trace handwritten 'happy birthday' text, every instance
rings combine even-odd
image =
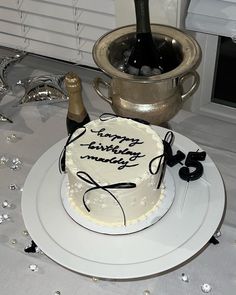
[[[88,143],[81,143],[80,145],[85,147],[86,146],[88,150],[94,150],[103,152],[108,155],[113,155],[111,156],[102,157],[97,155],[81,155],[80,158],[83,159],[98,161],[98,162],[114,164],[118,165],[117,169],[120,170],[127,167],[133,167],[139,165],[139,163],[135,162],[138,158],[144,157],[145,155],[138,151],[131,149],[137,145],[143,144],[143,141],[137,138],[130,138],[124,135],[113,134],[106,132],[106,128],[102,128],[99,130],[95,130],[91,129],[91,132],[95,134],[101,138],[106,138],[115,143],[116,144],[107,144],[95,141],[95,140]],[[122,148],[118,145],[122,143],[127,143],[127,147]],[[118,155],[124,156],[120,158]]]

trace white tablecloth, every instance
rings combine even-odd
[[[41,295],[49,295],[59,291],[61,295],[102,294],[136,295],[140,294],[166,294],[170,295],[183,294],[197,295],[202,293],[201,286],[205,283],[211,286],[210,294],[219,295],[225,294],[230,295],[235,293],[236,287],[236,190],[236,125],[213,118],[181,111],[171,120],[170,125],[172,129],[188,137],[202,147],[214,161],[222,175],[225,185],[227,197],[227,209],[222,227],[218,245],[209,244],[203,251],[184,264],[171,271],[161,275],[154,275],[148,278],[123,281],[96,279],[73,272],[59,265],[42,253],[25,253],[24,248],[30,244],[31,239],[26,233],[21,211],[21,190],[24,186],[24,182],[31,168],[40,156],[54,144],[66,136],[65,120],[67,109],[67,102],[53,104],[17,105],[18,98],[13,87],[13,92],[8,92],[0,102],[0,112],[11,118],[13,123],[0,122],[1,135],[0,140],[0,157],[5,156],[10,159],[19,158],[22,163],[21,169],[15,171],[4,165],[0,170],[0,205],[6,199],[12,206],[8,208],[0,207],[0,214],[8,214],[10,219],[0,224],[0,295],[24,295],[28,294]],[[58,74],[73,70],[78,72],[83,82],[83,96],[91,118],[95,118],[100,114],[107,111],[111,111],[110,107],[96,96],[91,86],[91,81],[98,73],[70,65],[28,56],[20,63],[8,70],[8,82],[12,87],[18,80],[30,76],[37,76],[48,73]],[[37,265],[39,271],[33,272],[28,268],[33,264]],[[14,133],[17,139],[13,142],[6,139]],[[181,278],[183,273],[187,275],[189,282],[184,282]],[[8,186],[16,184],[19,189],[10,190]]]

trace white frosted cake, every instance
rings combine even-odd
[[[90,221],[101,226],[112,227],[124,227],[144,220],[157,209],[161,202],[163,197],[163,189],[158,187],[162,164],[163,144],[161,139],[151,127],[133,120],[117,117],[103,121],[99,119],[86,124],[85,127],[78,129],[74,132],[70,141],[66,148],[66,172],[68,176],[68,187],[69,193],[65,197],[73,210],[77,214]]]

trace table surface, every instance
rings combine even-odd
[[[26,78],[48,74],[64,74],[71,70],[76,72],[81,76],[85,104],[92,119],[97,118],[100,113],[111,112],[110,106],[97,97],[91,85],[94,77],[102,76],[101,72],[47,59],[28,55],[19,63],[7,68],[7,82],[11,89],[8,93],[0,98],[0,113],[11,118],[14,123],[0,122],[1,135],[0,140],[0,157],[5,156],[11,161],[17,158],[21,161],[20,169],[14,170],[4,164],[0,169],[0,215],[8,214],[10,219],[0,223],[0,271],[1,295],[12,294],[24,295],[31,294],[37,295],[46,294],[76,295],[83,294],[131,295],[146,294],[166,294],[171,295],[182,294],[204,294],[200,287],[204,284],[209,284],[211,288],[210,294],[219,295],[225,294],[229,295],[234,294],[236,287],[236,188],[235,184],[236,174],[236,127],[234,123],[222,121],[215,118],[192,113],[182,110],[168,123],[171,129],[191,139],[207,152],[218,168],[224,181],[227,198],[227,204],[225,216],[218,237],[219,245],[209,244],[199,253],[189,261],[169,272],[142,279],[126,280],[107,280],[88,277],[71,271],[56,263],[41,252],[35,253],[27,253],[23,250],[31,243],[31,239],[26,230],[21,211],[21,196],[25,180],[31,168],[41,155],[57,142],[66,136],[65,118],[67,111],[67,102],[49,103],[43,102],[19,106],[20,93],[16,91],[16,81]],[[1,49],[0,56],[12,55],[12,51]],[[3,208],[2,203],[7,200],[11,207]],[[37,271],[30,270],[29,265],[37,265]],[[188,282],[182,281],[182,273],[188,277]],[[9,189],[13,185],[17,186],[15,190]],[[9,140],[13,135],[17,136],[14,140]]]

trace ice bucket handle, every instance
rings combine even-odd
[[[101,85],[105,86],[109,91],[110,85],[110,84],[102,79],[103,78],[98,77],[96,78],[95,78],[93,82],[93,86],[97,94],[104,100],[110,104],[112,104],[112,99],[108,97],[107,97],[102,93],[100,89],[100,85]]]
[[[199,85],[200,81],[200,79],[199,74],[195,71],[190,71],[179,79],[179,83],[182,89],[182,94],[181,96],[182,102],[185,102],[190,96],[194,94],[194,93],[197,89]],[[191,78],[193,79],[191,87],[185,92],[184,91],[183,85],[186,80],[188,79]]]

